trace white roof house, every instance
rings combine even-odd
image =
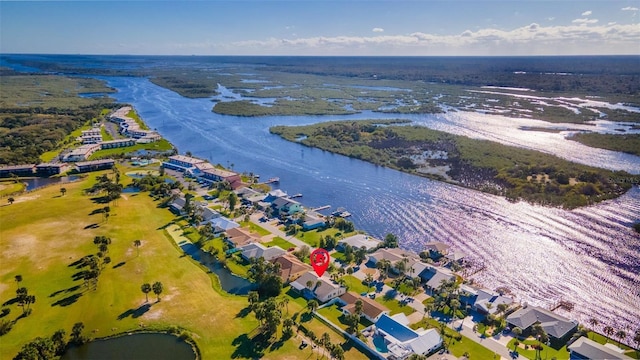
[[[241,255],[245,260],[249,261],[250,259],[263,257],[266,261],[270,261],[287,253],[285,250],[277,246],[270,247],[266,247],[259,243],[251,243],[241,247],[242,251]]]
[[[354,249],[358,249],[362,247],[365,247],[367,251],[374,249],[381,243],[381,241],[364,234],[357,234],[343,239],[338,242],[338,246],[342,247],[346,244],[351,245]]]
[[[346,293],[346,288],[343,287],[337,284],[325,277],[319,277],[313,272],[310,271],[305,273],[293,282],[291,283],[291,287],[299,291],[306,298],[312,298],[314,297],[321,302],[326,302],[332,299],[340,296]],[[311,287],[307,287],[307,282],[311,282]]]
[[[405,325],[401,319],[383,314],[375,324],[375,330],[376,336],[382,336],[387,346],[389,352],[399,359],[404,359],[413,353],[424,355],[428,354],[438,349],[442,344],[442,339],[436,329],[420,330],[416,331]]]
[[[617,351],[605,345],[600,344],[586,337],[581,337],[566,348],[570,351],[570,359],[600,359],[621,360],[632,359],[632,358],[623,354],[621,349],[617,348],[621,351]]]

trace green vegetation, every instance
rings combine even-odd
[[[127,116],[135,120],[142,130],[149,130],[148,126],[141,120],[136,111],[132,109],[127,114]]]
[[[267,230],[251,222],[248,222],[244,221],[239,223],[243,228],[248,228],[250,232],[256,233],[260,236],[264,236],[272,234]]]
[[[381,296],[377,296],[374,300],[385,306],[390,310],[390,315],[394,315],[401,312],[408,316],[415,312],[416,310],[410,306],[402,303],[394,298],[389,298],[383,295]]]
[[[322,228],[308,231],[298,231],[295,236],[297,238],[303,241],[313,247],[318,247],[320,242],[320,238],[329,236],[336,239],[350,236],[355,234],[355,231],[351,232],[344,233],[339,229],[332,227]]]
[[[16,275],[21,275],[20,286],[28,288],[28,295],[34,295],[37,301],[30,305],[31,315],[19,318],[23,309],[17,305],[8,305],[12,310],[2,319],[13,322],[13,326],[2,338],[2,357],[13,357],[23,345],[38,337],[48,337],[59,329],[65,329],[69,334],[75,323],[83,322],[85,329],[82,336],[101,337],[134,331],[143,327],[148,331],[182,329],[194,339],[205,359],[252,357],[257,339],[253,331],[260,324],[251,316],[243,315],[247,304],[246,297],[230,295],[220,290],[217,278],[189,257],[184,256],[175,243],[165,236],[164,229],[176,220],[168,210],[158,207],[159,203],[147,195],[124,196],[110,206],[110,216],[107,221],[97,210],[105,207],[83,191],[95,185],[97,175],[113,176],[111,172],[95,173],[83,180],[65,185],[66,193],[63,197],[57,187],[44,188],[24,197],[16,196],[17,201],[12,206],[0,206],[0,215],[3,225],[0,229],[0,245],[5,250],[0,253],[0,298],[3,303],[16,297]],[[112,240],[107,249],[111,262],[102,268],[95,287],[86,287],[78,276],[84,269],[78,267],[81,259],[99,250],[93,241],[96,236],[107,236]],[[277,346],[264,348],[261,356],[286,359],[298,356],[299,339],[292,338]],[[159,303],[153,294],[147,304],[140,288],[143,283],[152,285],[160,281],[163,286]],[[304,323],[320,334],[331,330],[326,326],[314,320]],[[287,306],[289,314],[305,310],[293,300]],[[366,358],[351,347],[346,358]],[[132,181],[124,176],[120,178],[124,186]],[[336,343],[345,342],[340,336],[331,338]],[[210,332],[211,324],[215,324],[216,332]],[[140,247],[135,246],[135,240],[140,240]]]
[[[415,324],[411,324],[410,327],[415,330],[422,328],[426,329],[433,328],[437,329],[440,333],[444,342],[451,353],[456,356],[459,357],[466,353],[471,354],[471,359],[494,359],[494,353],[480,344],[462,335],[443,324],[434,319],[426,318]]]
[[[529,359],[535,360],[537,355],[541,355],[546,358],[567,359],[569,358],[569,353],[566,347],[566,345],[559,349],[555,349],[552,347],[538,341],[532,338],[529,338],[525,340],[519,340],[518,353],[524,356]],[[516,339],[512,339],[507,346],[510,350],[514,349]],[[542,346],[542,350],[535,350],[537,346]],[[525,350],[525,346],[527,347]]]
[[[343,330],[347,331],[349,324],[346,316],[343,314],[338,305],[335,304],[330,306],[322,308],[317,310],[318,314],[322,315],[334,324],[339,327]],[[372,323],[362,316],[359,321],[359,329],[361,330],[366,327],[371,325]]]
[[[48,161],[57,155],[54,151],[65,145],[75,141],[75,137],[67,137],[71,132],[96,120],[104,108],[113,106],[109,98],[82,98],[77,95],[84,92],[112,92],[100,80],[46,75],[5,75],[0,77],[0,145],[0,164],[40,163],[40,155],[47,153],[45,157]]]
[[[344,281],[344,286],[346,286],[348,290],[348,291],[352,291],[358,293],[358,294],[369,291],[367,287],[362,281],[355,277],[350,275],[345,275],[340,278]]]
[[[342,115],[356,113],[333,103],[321,99],[313,100],[293,100],[279,99],[271,106],[264,106],[247,101],[239,101],[219,102],[213,107],[213,111],[218,114],[251,117],[259,116],[294,115]]]
[[[277,246],[285,250],[287,250],[290,248],[295,247],[293,244],[278,236],[274,237],[271,241],[262,243],[264,246],[269,247]]]
[[[128,154],[143,150],[149,151],[160,152],[169,152],[173,150],[173,145],[165,139],[161,139],[154,142],[141,144],[137,144],[132,146],[108,149],[100,150],[91,155],[89,159],[92,160],[106,158],[114,158],[123,157]]]
[[[611,134],[589,133],[577,133],[567,139],[576,141],[588,146],[615,151],[623,152],[640,156],[640,134]]]
[[[0,183],[0,198],[2,197],[20,193],[25,190],[26,186],[23,182],[7,181],[3,181],[1,182]]]
[[[503,196],[512,201],[522,200],[544,205],[573,208],[620,196],[630,188],[632,183],[640,181],[640,176],[606,170],[573,163],[555,156],[535,151],[484,140],[478,140],[417,126],[378,126],[382,121],[369,120],[353,122],[330,122],[298,127],[275,126],[269,130],[292,142],[305,136],[300,143],[418,175],[426,176],[483,191]],[[437,151],[446,154],[446,157],[431,158],[429,154]],[[448,170],[433,171],[444,168]]]

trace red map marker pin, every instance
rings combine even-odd
[[[310,258],[311,264],[317,275],[320,277],[322,276],[328,267],[330,262],[330,257],[328,251],[322,248],[318,248],[311,253]]]

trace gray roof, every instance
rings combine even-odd
[[[528,328],[537,322],[539,322],[547,334],[555,338],[561,338],[577,327],[578,323],[574,320],[570,320],[562,316],[540,307],[532,306],[528,306],[514,312],[507,317],[507,322],[524,330]]]
[[[440,242],[430,242],[426,244],[425,245],[425,249],[429,251],[432,251],[442,253],[447,251],[450,247],[450,246],[444,243]]]
[[[367,250],[373,249],[380,244],[381,241],[364,234],[357,234],[343,239],[338,242],[340,244],[348,244],[355,248],[360,248],[364,246]]]
[[[581,337],[572,344],[568,346],[568,350],[585,358],[592,359],[604,359],[615,360],[619,359],[623,360],[632,358],[585,337]]]
[[[407,344],[411,349],[414,353],[421,354],[426,354],[432,351],[436,348],[441,345],[442,339],[436,329],[427,330],[417,338]]]
[[[498,310],[497,305],[502,304],[510,305],[513,303],[513,299],[508,297],[499,295],[498,293],[494,292],[484,289],[479,289],[477,292],[477,297],[474,304],[476,307],[482,310],[487,313],[493,314]],[[489,308],[488,304],[491,304],[491,307]]]
[[[257,243],[251,243],[242,247],[242,255],[245,259],[258,258],[262,257],[266,260],[269,261],[273,259],[286,253],[286,251],[277,246],[270,247],[268,248],[261,244]]]
[[[448,270],[444,269],[437,268],[432,266],[427,266],[427,268],[419,274],[420,278],[424,279],[426,281],[426,285],[433,289],[440,287],[443,281],[447,281],[455,279],[455,275]]]

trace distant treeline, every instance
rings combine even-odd
[[[151,76],[170,67],[191,69],[223,63],[258,67],[262,70],[321,75],[329,75],[370,79],[386,79],[420,81],[470,86],[499,86],[528,88],[540,91],[567,92],[587,94],[599,94],[640,95],[640,56],[582,56],[516,57],[292,57],[286,56],[266,57],[226,56],[183,56],[50,56],[44,55],[10,59],[23,65],[50,71],[67,73],[130,76]],[[193,88],[195,84],[189,82],[188,86],[199,93],[207,90],[213,93],[214,89]],[[144,61],[147,67],[136,66]]]

